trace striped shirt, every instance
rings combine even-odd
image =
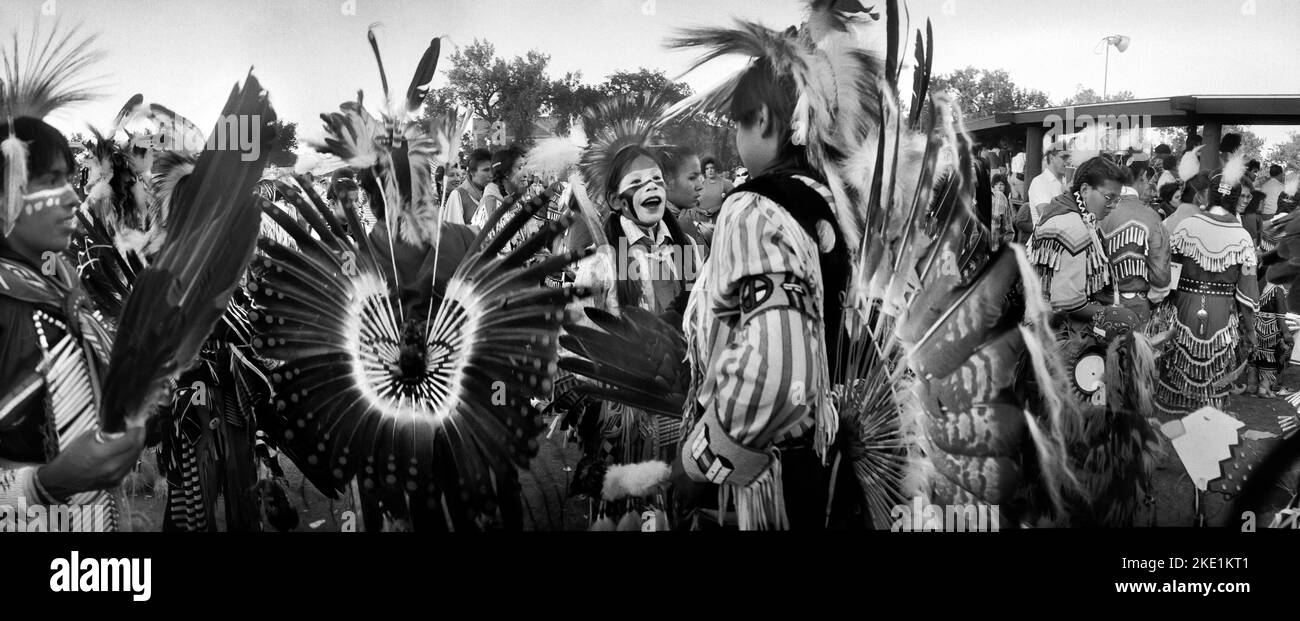
[[[817,244],[784,208],[767,198],[741,190],[728,197],[720,212],[711,254],[693,290],[686,310],[685,329],[694,373],[692,391],[703,411],[715,410],[722,426],[736,442],[761,450],[779,441],[801,436],[815,425],[811,406],[818,403],[829,387],[822,314],[822,282]],[[786,273],[808,284],[809,315],[789,308],[773,308],[754,315],[741,324],[740,284],[745,277]],[[800,177],[833,204],[829,189],[815,182]]]

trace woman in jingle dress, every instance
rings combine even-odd
[[[1258,303],[1257,257],[1253,241],[1230,208],[1236,206],[1241,187],[1233,182],[1224,183],[1222,174],[1210,178],[1207,189],[1209,210],[1185,217],[1172,231],[1170,243],[1173,262],[1182,266],[1177,290],[1173,296],[1176,309],[1171,346],[1160,359],[1160,380],[1157,392],[1158,405],[1165,414],[1179,415],[1189,413],[1207,405],[1222,409],[1231,383],[1241,372],[1249,354],[1242,351],[1243,339],[1253,348],[1255,340],[1254,314]],[[1188,181],[1196,187],[1205,187],[1203,172],[1200,182]]]

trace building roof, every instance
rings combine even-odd
[[[966,128],[971,133],[995,132],[1034,125],[1043,126],[1050,123],[1053,118],[1065,119],[1072,114],[1075,119],[1086,114],[1095,118],[1108,115],[1150,117],[1150,127],[1186,126],[1213,120],[1228,124],[1253,125],[1300,125],[1300,95],[1189,95],[1183,96],[1099,103],[1073,106],[1066,106],[1000,113],[987,117],[967,121]]]

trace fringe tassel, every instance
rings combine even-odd
[[[1106,238],[1106,249],[1109,254],[1113,255],[1118,253],[1126,246],[1132,245],[1138,247],[1145,252],[1147,246],[1148,230],[1139,224],[1131,224],[1107,237]]]
[[[23,197],[28,179],[28,148],[26,142],[17,137],[12,118],[8,119],[10,135],[0,145],[0,153],[3,157],[5,179],[4,202],[0,222],[3,226],[3,237],[7,237],[12,232],[22,207]]]
[[[1239,322],[1236,314],[1231,314],[1227,324],[1208,339],[1203,339],[1196,337],[1192,329],[1177,318],[1174,324],[1173,342],[1183,347],[1197,359],[1204,360],[1212,358],[1237,342]]]
[[[838,409],[833,399],[829,397],[833,390],[833,385],[829,376],[829,361],[819,366],[816,381],[819,388],[813,406],[815,410],[815,420],[814,451],[825,466],[829,447],[833,444],[838,432],[839,420]],[[819,350],[823,351],[819,356],[822,360],[826,360],[827,337],[824,322],[818,328],[821,337]]]
[[[1122,259],[1116,262],[1114,266],[1116,277],[1121,279],[1135,277],[1140,277],[1146,279],[1148,274],[1146,261],[1143,259],[1135,259]]]
[[[721,485],[719,491],[719,520],[726,511],[730,497],[734,494],[737,517],[740,530],[744,531],[765,530],[788,530],[789,526],[784,501],[781,461],[778,457],[770,468],[750,485],[745,487],[726,484]]]
[[[1050,268],[1053,271],[1059,270],[1060,266],[1061,255],[1066,251],[1064,246],[1059,240],[1035,238],[1030,254],[1033,264]]]
[[[1255,250],[1248,236],[1243,234],[1244,241],[1239,241],[1219,252],[1213,252],[1206,248],[1199,238],[1193,236],[1189,233],[1187,228],[1179,228],[1171,238],[1170,243],[1171,249],[1192,259],[1206,271],[1219,273],[1234,265],[1252,266],[1256,265],[1256,257]]]

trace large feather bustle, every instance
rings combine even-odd
[[[57,22],[47,35],[41,36],[39,25],[34,28],[24,54],[19,52],[19,34],[14,30],[11,47],[0,45],[0,110],[0,118],[30,117],[40,119],[65,106],[95,99],[97,91],[92,79],[87,78],[86,71],[104,55],[93,47],[98,35],[81,35],[80,26],[64,29],[61,22]]]
[[[585,255],[581,252],[567,253],[534,266],[524,266],[537,247],[559,235],[569,220],[549,223],[525,244],[503,257],[497,250],[532,217],[532,203],[489,240],[482,233],[447,286],[426,324],[423,317],[402,323],[384,276],[382,253],[365,236],[349,237],[317,195],[281,184],[281,194],[309,223],[306,229],[280,209],[267,205],[266,212],[297,242],[296,250],[265,236],[259,243],[265,258],[256,262],[250,288],[256,304],[254,348],[261,354],[286,362],[271,377],[277,389],[279,415],[284,418],[283,449],[322,491],[334,496],[355,476],[365,489],[406,499],[415,529],[478,529],[476,518],[505,510],[515,470],[535,452],[540,422],[528,399],[549,392],[558,347],[556,334],[565,318],[564,305],[584,292],[544,289],[537,285],[543,275]],[[349,228],[359,227],[355,213],[346,213]],[[503,516],[509,526],[517,520]]]
[[[141,425],[150,405],[165,389],[166,384],[193,363],[202,344],[224,312],[251,258],[257,237],[259,216],[254,188],[262,173],[274,131],[270,124],[277,118],[258,80],[250,72],[243,85],[235,85],[223,110],[223,117],[258,121],[259,158],[247,159],[247,154],[235,149],[206,150],[195,165],[194,178],[176,194],[166,225],[169,237],[153,264],[138,276],[123,310],[105,383],[101,415],[105,431],[116,431]]]

